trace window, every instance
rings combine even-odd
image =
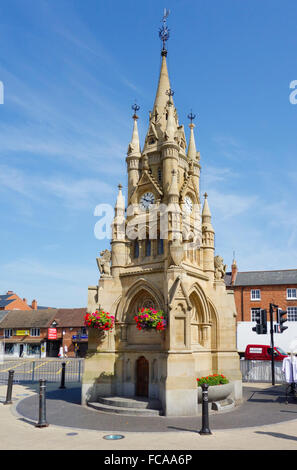
[[[35,355],[40,355],[40,345],[30,344],[28,344],[27,347],[27,354],[28,356],[32,355],[37,356]]]
[[[161,182],[162,180],[162,172],[161,168],[158,168],[158,181]]]
[[[12,355],[14,352],[14,344],[5,343],[5,354],[7,354],[8,356],[8,354]]]
[[[158,255],[162,255],[164,252],[164,240],[159,238],[158,237],[157,244],[157,251]]]
[[[297,321],[297,307],[295,306],[289,306],[291,307],[287,307],[287,317],[288,321]]]
[[[139,243],[136,239],[134,242],[134,258],[138,258],[139,256]]]
[[[252,308],[251,311],[251,321],[256,321],[257,316],[260,312],[261,309],[259,308]]]
[[[145,244],[146,249],[145,247],[146,251],[146,255],[147,257],[151,256],[151,240],[146,240],[146,246]]]
[[[31,336],[35,337],[39,337],[40,335],[40,328],[31,328],[30,335]]]
[[[296,299],[297,297],[297,289],[295,288],[287,288],[287,299]]]
[[[5,338],[9,338],[13,336],[13,330],[11,329],[5,329],[5,330],[4,334]]]
[[[260,289],[252,289],[251,292],[251,300],[261,300]]]

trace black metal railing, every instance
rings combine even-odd
[[[14,369],[14,383],[28,382],[32,383],[37,382],[42,379],[44,379],[48,382],[61,382],[61,377],[63,373],[63,363],[65,363],[65,383],[78,382],[82,382],[82,377],[84,365],[84,359],[80,358],[66,358],[57,360],[45,358],[46,359],[5,359],[0,365],[0,383],[7,383],[8,371]]]

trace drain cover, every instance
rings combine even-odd
[[[110,434],[110,435],[103,436],[104,439],[109,440],[115,440],[122,439],[126,436],[114,434]]]

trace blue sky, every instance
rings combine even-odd
[[[1,206],[0,255],[0,293],[13,290],[30,301],[35,297],[39,304],[61,307],[87,306],[87,285],[96,285],[99,277],[96,260],[101,249],[109,248],[109,240],[97,240],[94,235],[96,205],[104,202],[114,205],[118,183],[127,184],[125,158],[132,131],[131,106],[136,98],[139,107],[139,129],[142,143],[147,129],[149,111],[152,107],[158,80],[161,46],[158,36],[164,6],[172,10],[168,22],[172,34],[168,43],[168,67],[179,119],[189,134],[187,115],[191,109],[196,113],[196,143],[201,155],[201,194],[207,191],[216,235],[216,250],[230,267],[234,249],[240,270],[284,269],[297,267],[297,213],[296,198],[297,170],[296,166],[297,106],[289,103],[290,83],[297,78],[297,43],[296,26],[297,4],[295,0],[212,0],[169,0],[162,6],[159,1],[47,0],[3,0],[0,4],[0,80],[4,86],[4,104],[0,105],[0,202]]]

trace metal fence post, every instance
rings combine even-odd
[[[201,387],[202,387],[202,427],[200,431],[200,435],[205,435],[212,434],[209,428],[209,424],[208,405],[208,384],[203,383]]]
[[[12,392],[13,382],[14,370],[9,370],[8,384],[7,389],[6,402],[5,400],[4,405],[11,404],[12,404]]]
[[[78,381],[81,382],[81,360],[79,360],[79,370],[78,377]]]
[[[34,378],[35,368],[35,361],[33,361],[32,366],[32,380],[31,378],[32,384],[34,382]]]
[[[61,384],[59,388],[61,389],[65,389],[66,388],[65,385],[65,372],[66,364],[64,361],[62,364]]]
[[[46,380],[44,379],[40,379],[39,381],[40,385],[39,390],[39,420],[37,424],[35,426],[39,428],[46,427],[49,425],[46,420],[46,399],[45,395],[46,389]]]

